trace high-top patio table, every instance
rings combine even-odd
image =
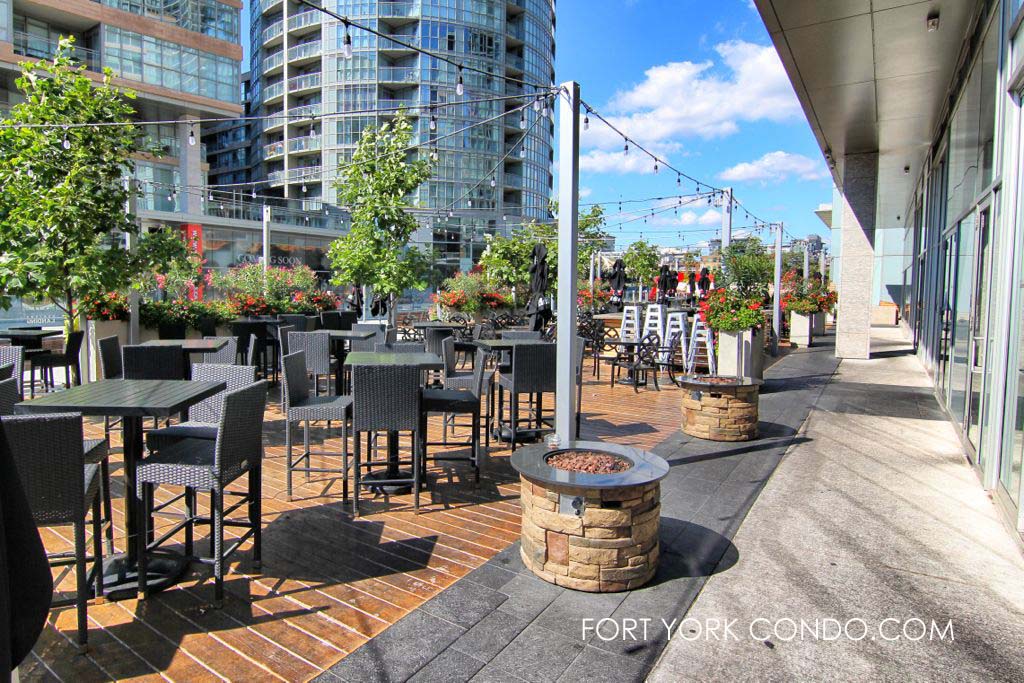
[[[0,330],[0,338],[10,339],[12,345],[21,346],[28,350],[41,348],[42,340],[45,338],[63,334],[63,331],[58,329],[41,330],[19,329],[9,329],[7,330]]]
[[[172,340],[152,340],[141,344],[144,346],[181,346],[183,352],[185,363],[185,379],[191,378],[191,356],[194,354],[204,354],[218,351],[228,344],[227,339],[221,338],[216,339],[194,339]]]
[[[137,597],[136,538],[141,529],[141,520],[137,517],[135,473],[136,466],[143,454],[143,418],[151,416],[159,418],[177,414],[226,388],[225,382],[206,382],[179,380],[137,380],[107,379],[74,387],[17,404],[14,409],[17,414],[78,412],[86,416],[122,416],[123,468],[126,503],[125,507],[126,553],[104,558],[104,585],[107,598],[115,600]],[[186,559],[161,555],[150,560],[147,565],[148,586],[155,591],[176,583],[187,565]]]
[[[376,332],[369,330],[329,330],[332,352],[337,360],[339,369],[335,377],[336,385],[336,395],[341,396],[344,392],[343,372],[341,370],[345,363],[345,359],[350,351],[352,341],[369,339],[375,336]]]
[[[435,354],[423,352],[416,353],[362,352],[353,352],[348,354],[344,364],[349,367],[364,366],[396,365],[416,367],[423,371],[438,370],[443,369],[444,364],[441,358]],[[398,435],[394,432],[389,432],[387,441],[388,461],[386,473],[383,478],[393,479],[412,475],[400,472],[398,468]],[[390,493],[402,493],[410,490],[407,485],[397,487],[383,487]],[[366,477],[372,478],[372,473]]]
[[[513,349],[518,346],[537,345],[549,345],[555,343],[539,339],[483,339],[472,342],[482,348],[492,351],[507,351]]]
[[[461,330],[467,327],[466,323],[457,322],[435,321],[421,321],[412,323],[411,327],[418,330],[435,329]]]

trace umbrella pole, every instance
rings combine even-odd
[[[578,83],[571,81],[562,84],[559,101],[559,155],[558,278],[558,300],[561,304],[557,321],[557,366],[555,427],[560,445],[566,446],[572,441],[575,429],[576,393],[575,346],[577,342],[577,284],[579,181],[579,132],[580,88]]]

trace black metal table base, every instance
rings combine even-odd
[[[516,443],[525,443],[534,442],[540,439],[544,433],[551,431],[551,427],[545,426],[540,428],[523,428],[517,429],[516,436]],[[512,439],[511,427],[504,423],[492,430],[492,438],[507,443],[511,443]]]
[[[387,480],[403,478],[413,479],[411,470],[401,470],[389,472],[387,468],[383,468],[377,471],[361,475],[361,481],[372,491],[378,493],[383,493],[389,495],[404,495],[412,492],[412,484],[407,484],[373,485],[371,482],[375,479],[383,479]]]
[[[119,554],[104,559],[104,593],[106,598],[113,601],[136,598],[138,593],[138,578],[137,567],[129,566],[125,554]],[[172,556],[160,554],[150,557],[147,562],[147,591],[157,592],[177,583],[187,570],[189,563],[188,558],[181,556]]]

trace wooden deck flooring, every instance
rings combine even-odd
[[[195,567],[182,583],[145,601],[90,602],[89,652],[76,655],[74,608],[55,609],[34,651],[21,668],[22,680],[271,680],[304,681],[316,675],[516,540],[519,532],[518,480],[508,461],[509,450],[492,444],[479,487],[473,486],[471,468],[459,462],[430,467],[430,490],[421,497],[423,508],[418,516],[411,511],[411,495],[367,501],[358,520],[342,505],[339,481],[316,475],[308,484],[299,474],[295,498],[289,502],[285,494],[284,435],[281,412],[272,404],[266,413],[263,494],[264,559],[260,572],[253,569],[245,546],[232,559],[224,609],[211,609],[212,583],[208,567]],[[651,448],[679,428],[679,391],[665,379],[661,392],[619,385],[610,390],[605,371],[599,384],[591,378],[588,366],[583,401],[583,436]],[[71,528],[44,529],[44,542],[50,551],[71,547]],[[118,548],[123,537],[121,500],[115,500]],[[206,554],[205,528],[199,528],[197,550]],[[121,495],[119,461],[115,473],[114,495]],[[340,440],[330,437],[326,450],[340,450]],[[73,576],[61,578],[61,588],[73,588]],[[439,435],[440,421],[431,423],[431,439]],[[323,429],[314,432],[314,444],[324,436]],[[98,427],[92,423],[87,430],[96,435]]]

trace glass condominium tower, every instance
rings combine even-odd
[[[436,152],[432,178],[421,186],[413,200],[421,226],[413,241],[437,252],[440,270],[449,272],[470,267],[482,251],[486,234],[505,231],[532,218],[546,219],[552,182],[553,122],[547,106],[536,111],[534,86],[554,83],[554,0],[326,0],[326,8],[401,42],[379,37],[353,26],[349,30],[353,56],[346,58],[344,24],[295,0],[263,0],[253,3],[251,27],[251,93],[253,114],[280,117],[260,121],[253,168],[259,194],[282,197],[298,208],[314,211],[337,203],[335,183],[365,128],[393,118],[394,111],[373,111],[403,108],[412,118],[415,143],[423,145],[422,156]],[[464,94],[457,95],[458,67],[408,48],[404,42],[461,63]],[[525,131],[516,107],[528,102]]]

